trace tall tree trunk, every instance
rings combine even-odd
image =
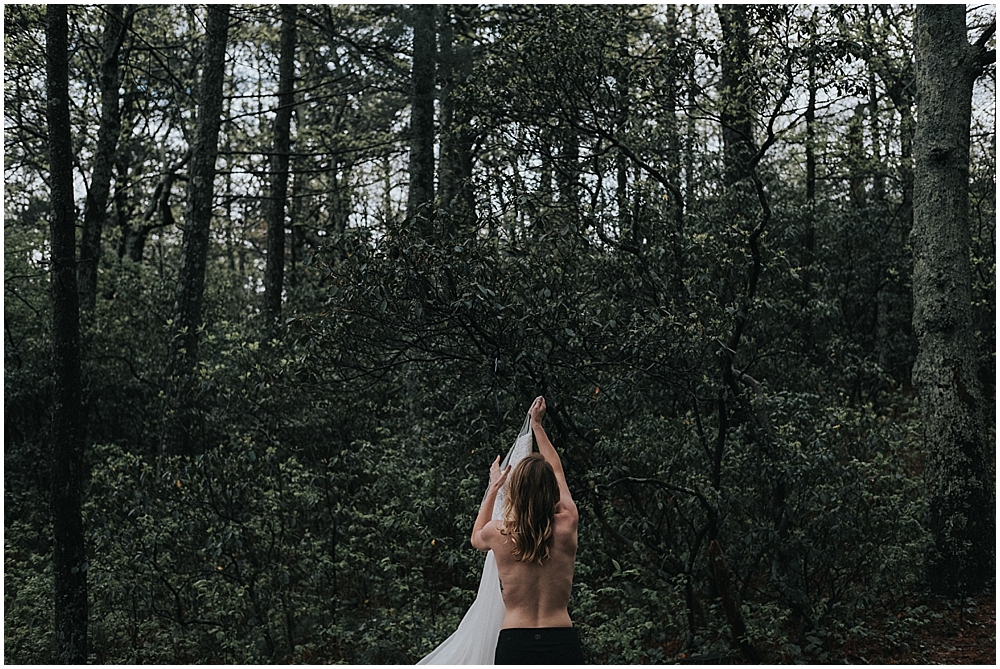
[[[863,139],[864,113],[866,105],[859,102],[855,107],[853,114],[848,122],[847,137],[847,157],[849,190],[852,202],[856,209],[863,210],[867,207],[866,186],[866,175],[868,170]]]
[[[434,153],[434,103],[435,99],[437,48],[436,5],[415,5],[412,10],[413,20],[413,53],[411,73],[412,88],[409,167],[410,179],[406,218],[415,223],[416,230],[426,239],[432,235],[435,166]],[[412,361],[407,364],[403,373],[403,381],[406,387],[405,400],[410,422],[415,425],[419,424],[423,414],[420,396],[423,380],[418,364]],[[426,294],[421,286],[421,302],[426,298]],[[418,322],[424,317],[419,314]]]
[[[881,129],[879,119],[880,112],[878,94],[874,73],[869,72],[869,101],[868,105],[870,138],[874,171],[872,187],[872,196],[874,201],[879,204],[885,203],[885,166],[882,161],[881,148],[884,140]]]
[[[291,288],[295,288],[300,284],[299,269],[299,258],[303,256],[303,237],[302,228],[299,222],[302,218],[301,212],[303,207],[301,198],[293,198],[289,204],[290,230],[289,268],[288,283]],[[297,173],[292,176],[294,193],[301,193],[303,189],[304,178]]]
[[[456,103],[456,90],[467,81],[473,62],[473,47],[466,35],[475,7],[466,5],[450,5],[440,30],[441,100],[440,134],[441,138],[438,187],[441,206],[450,213],[451,220],[466,229],[474,229],[476,222],[475,201],[471,181],[474,162],[473,147],[474,138],[469,123],[470,118],[466,110]],[[453,26],[449,17],[454,19]]]
[[[269,328],[273,329],[280,317],[281,311],[285,255],[285,213],[288,189],[289,157],[291,149],[290,130],[294,92],[297,4],[281,5],[282,26],[280,40],[278,102],[274,124],[274,138],[271,183],[267,212],[267,255],[265,275],[265,301],[264,314]]]
[[[816,103],[817,91],[815,46],[811,44],[808,57],[807,102],[804,119],[805,123],[806,201],[809,206],[803,243],[804,249],[804,256],[803,265],[809,268],[814,260],[815,242],[815,214],[813,210],[816,198]],[[816,37],[816,28],[817,12],[814,8],[809,25],[809,34],[810,42],[815,43]],[[806,285],[808,290],[809,284],[807,280]]]
[[[694,159],[697,143],[697,129],[695,121],[696,115],[694,110],[697,109],[697,93],[698,89],[695,58],[690,58],[685,73],[685,86],[687,91],[686,108],[686,123],[684,141],[684,203],[687,208],[693,207],[695,202],[694,198],[696,182]],[[691,15],[688,27],[687,39],[693,44],[698,39],[698,6],[694,4],[689,6]]]
[[[119,230],[119,240],[117,254],[119,261],[124,258],[134,259],[130,253],[132,249],[129,243],[130,221],[132,220],[134,207],[127,195],[131,164],[133,160],[132,149],[129,142],[124,142],[117,150],[115,156],[115,170],[114,181],[116,185],[113,200],[115,216],[115,222]],[[135,102],[135,91],[131,89],[126,91],[120,106],[120,118],[122,129],[119,134],[129,137],[134,126]],[[141,262],[141,251],[138,258]]]
[[[680,184],[682,171],[682,141],[679,120],[677,116],[677,101],[682,77],[680,69],[676,65],[670,64],[665,69],[664,75],[667,79],[666,87],[668,99],[665,104],[668,160],[667,178],[673,184]],[[685,205],[672,191],[668,196],[669,220],[676,224],[668,237],[674,261],[674,265],[671,272],[674,289],[679,294],[683,294],[683,277],[687,275],[683,240],[685,236],[683,209]],[[670,4],[666,9],[665,21],[666,41],[668,49],[672,52],[677,52],[680,35],[679,9]]]
[[[123,5],[106,5],[105,10],[107,18],[103,38],[102,68],[100,81],[101,101],[101,116],[90,188],[86,199],[80,249],[78,276],[81,308],[90,312],[96,306],[97,270],[101,255],[101,238],[107,212],[114,161],[121,125],[121,112],[119,106],[120,54],[129,23],[135,10],[129,6],[127,19],[123,14]]]
[[[814,8],[808,25],[809,51],[807,57],[807,100],[804,114],[805,130],[805,194],[806,204],[801,241],[801,272],[802,290],[799,297],[799,306],[802,313],[808,313],[808,307],[814,296],[814,286],[817,282],[817,274],[814,264],[816,260],[816,222],[817,218],[816,203],[817,170],[816,147],[816,108],[818,88],[816,65],[817,38],[816,34],[818,10]],[[813,322],[809,319],[802,323],[802,339],[805,346],[814,351],[817,339],[814,335],[815,329]]]
[[[180,402],[175,418],[166,427],[163,450],[167,453],[191,453],[193,448],[191,429],[193,419],[192,374],[198,360],[199,330],[201,322],[216,162],[223,104],[223,87],[229,15],[229,5],[209,5],[200,88],[198,95],[198,118],[194,145],[191,154],[187,197],[188,201],[181,252],[181,267],[179,273],[173,336],[168,362],[168,377],[173,385],[174,400]]]
[[[972,332],[970,247],[968,192],[972,86],[981,69],[977,52],[966,40],[965,5],[916,5],[914,32],[918,110],[914,149],[914,223],[910,238],[914,256],[914,325],[919,348],[912,375],[920,400],[928,462],[926,471],[930,497],[930,527],[935,542],[928,563],[928,583],[935,591],[949,595],[976,592],[995,575],[995,502],[987,455],[990,450],[983,395],[977,376],[977,356]]]
[[[720,98],[722,102],[720,117],[722,128],[726,182],[731,185],[749,176],[750,160],[755,153],[753,137],[751,85],[753,81],[750,70],[750,38],[746,5],[718,5],[716,9],[722,30]]]
[[[677,115],[677,100],[679,93],[681,74],[678,67],[672,64],[672,59],[665,68],[667,98],[664,102],[667,139],[668,163],[667,177],[672,184],[679,184],[681,179],[681,140],[680,125]],[[667,49],[672,53],[677,53],[680,36],[680,24],[679,7],[668,4],[665,8],[664,26]],[[671,197],[670,204],[672,208],[682,206],[682,202],[675,202],[675,198]],[[679,236],[683,231],[675,231]]]
[[[73,162],[69,108],[67,6],[50,4],[47,8],[46,39],[47,114],[51,200],[50,232],[54,402],[52,437],[51,505],[54,545],[55,655],[61,663],[81,664],[86,662],[88,611],[86,559],[81,505],[84,470],[84,423],[80,350],[79,300],[76,273],[76,241],[72,168]]]
[[[623,238],[630,237],[635,240],[639,237],[631,216],[629,190],[629,167],[631,162],[625,152],[619,149],[614,155],[614,161],[616,176],[616,187],[615,194],[619,234]],[[631,83],[627,49],[622,49],[621,56],[615,70],[615,103],[614,132],[617,137],[624,137],[632,112],[630,102]],[[669,105],[673,106],[673,96],[667,93],[666,98]],[[670,153],[670,159],[675,161],[675,154]],[[639,244],[636,240],[633,244]]]
[[[434,113],[436,46],[436,6],[431,3],[413,6],[413,30],[412,91],[409,167],[410,181],[408,197],[407,218],[413,218],[419,215],[430,218],[431,214],[426,208],[432,205],[434,200]]]

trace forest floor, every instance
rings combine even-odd
[[[907,616],[918,616],[922,619],[906,641],[882,629],[875,629],[865,641],[844,649],[844,657],[849,663],[886,664],[971,664],[996,665],[996,644],[995,593],[989,593],[959,601],[951,599],[923,599],[912,603],[905,612],[900,612],[897,617],[901,621]]]

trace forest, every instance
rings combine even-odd
[[[927,598],[961,607],[995,592],[996,167],[995,5],[143,4],[4,4],[4,663],[414,664],[452,633],[475,597],[484,559],[468,542],[493,460],[511,446],[533,397],[546,396],[545,428],[562,457],[581,523],[570,611],[590,663],[863,663],[917,647],[918,634],[938,616]]]

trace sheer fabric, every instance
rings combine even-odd
[[[451,665],[468,664],[493,665],[496,646],[505,613],[495,556],[490,550],[485,557],[483,573],[476,599],[460,623],[456,631],[429,654],[417,664]],[[533,440],[528,416],[526,417],[520,433],[501,464],[501,471],[508,466],[512,467],[532,452]],[[500,518],[506,493],[506,486],[498,492],[492,515],[493,520]]]

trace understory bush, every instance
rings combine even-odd
[[[501,449],[459,432],[450,421],[468,420],[467,409],[423,418],[411,436],[382,426],[372,436],[310,462],[239,436],[195,458],[155,458],[110,445],[96,446],[87,505],[92,660],[104,663],[228,663],[295,662],[413,663],[453,631],[474,598],[484,558],[468,545],[468,529],[480,500],[489,458]],[[705,469],[711,464],[690,418],[635,417],[618,435],[604,435],[589,456],[590,470],[579,471],[576,452],[566,453],[570,484],[581,511],[580,546],[571,609],[592,663],[657,663],[694,655],[740,657],[708,554],[709,532],[725,556],[730,590],[745,626],[745,639],[771,662],[827,662],[846,638],[865,633],[863,624],[916,589],[927,538],[920,521],[925,510],[906,432],[896,422],[865,408],[823,407],[815,396],[776,396],[769,405],[778,427],[769,460],[737,430],[726,447],[717,489]],[[44,661],[50,635],[50,569],[44,541],[28,549],[27,528],[13,523],[5,534],[6,612],[6,660],[17,662]],[[773,507],[775,480],[784,481],[784,507],[777,521]]]
[[[357,445],[329,459],[323,468],[307,467],[293,457],[279,458],[274,448],[261,449],[242,439],[195,458],[152,460],[111,447],[99,448],[104,465],[95,469],[87,512],[91,550],[92,635],[96,661],[117,663],[186,662],[242,663],[323,661],[403,663],[426,644],[423,634],[439,624],[454,624],[455,611],[472,602],[467,593],[449,586],[440,596],[428,590],[428,582],[460,582],[472,570],[471,555],[453,554],[429,533],[422,517],[432,512],[435,494],[404,495],[399,461],[393,460],[391,443]],[[420,485],[419,476],[406,478],[407,485]],[[456,578],[440,572],[440,559]]]
[[[774,397],[771,408],[780,425],[771,450],[766,453],[738,433],[724,453],[719,480],[712,484],[710,457],[685,421],[639,420],[620,437],[610,436],[601,442],[594,461],[612,463],[590,472],[592,486],[587,505],[602,528],[598,545],[586,544],[581,530],[580,594],[596,611],[593,618],[580,618],[599,632],[594,636],[603,661],[656,661],[664,655],[736,653],[736,640],[721,606],[720,589],[725,585],[739,610],[747,641],[765,657],[781,661],[825,661],[862,620],[917,589],[929,536],[921,523],[926,511],[921,479],[912,473],[910,436],[892,421],[866,408],[822,407],[817,396]],[[715,541],[726,559],[728,583],[720,583],[709,558],[708,542]],[[600,634],[617,626],[628,627],[628,649],[612,648],[603,638],[625,640],[621,633]],[[629,460],[621,454],[664,452],[661,458]],[[638,582],[631,588],[609,575],[628,573]],[[647,626],[629,618],[639,611]],[[663,440],[664,430],[672,430],[673,439]]]

